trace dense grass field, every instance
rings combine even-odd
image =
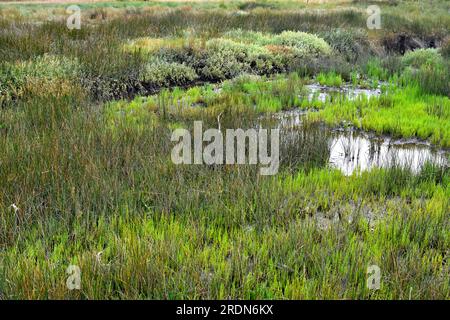
[[[395,164],[347,175],[330,164],[330,135],[337,131],[352,130],[428,146],[450,158],[450,2],[442,1],[232,1],[111,1],[81,2],[81,29],[69,29],[66,25],[68,4],[54,2],[43,4],[0,1],[0,299],[450,299],[450,174],[448,164],[426,163],[418,170]],[[292,110],[302,112],[302,125],[294,131],[295,141],[282,140],[278,175],[259,176],[259,165],[175,165],[171,159],[171,132],[178,127],[192,129],[194,121],[201,120],[206,128],[251,128]],[[367,29],[367,6],[377,4],[381,10],[381,29]],[[380,289],[374,290],[367,286],[367,267],[377,264],[381,271]],[[69,290],[67,284],[69,264],[81,269],[81,289]],[[377,96],[350,98],[338,90],[345,88],[377,91]],[[313,84],[339,92],[321,99],[310,91]]]

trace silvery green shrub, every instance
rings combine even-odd
[[[267,40],[263,40],[263,44],[268,45],[272,45],[285,46],[293,48],[295,54],[300,57],[317,57],[331,54],[331,48],[326,41],[320,38],[315,35],[303,32],[285,31],[280,34],[276,35],[271,38]]]
[[[261,45],[238,42],[228,39],[219,38],[210,40],[206,43],[206,48],[207,56],[204,67],[202,68],[201,73],[205,78],[210,79],[220,80],[232,78],[240,74],[245,73],[268,74],[280,71],[283,66],[282,60],[274,55],[266,48]]]
[[[227,39],[222,39],[214,39],[207,41],[206,45],[207,57],[205,63],[205,65],[202,70],[202,75],[209,79],[217,79],[221,80],[231,78],[249,70],[249,66],[246,60],[249,54],[248,49],[244,44]]]
[[[416,68],[427,67],[435,67],[443,65],[443,58],[440,54],[437,49],[429,48],[431,49],[418,49],[414,51],[410,51],[405,54],[402,59],[402,62],[404,66]]]
[[[328,43],[335,52],[343,56],[344,59],[349,62],[354,62],[362,57],[366,56],[369,50],[369,46],[367,33],[362,30],[348,30],[339,28],[321,33],[321,37]]]
[[[198,76],[194,69],[184,64],[175,62],[168,62],[161,59],[155,58],[146,64],[143,71],[141,75],[141,80],[154,86],[160,87],[172,85],[183,85],[196,80]]]
[[[248,44],[263,46],[271,45],[278,46],[283,46],[291,48],[296,54],[305,57],[315,57],[323,55],[327,55],[331,53],[331,48],[325,40],[315,35],[303,32],[291,31],[285,31],[279,34],[273,34],[236,29],[224,34],[224,37],[231,40]]]

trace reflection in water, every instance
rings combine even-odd
[[[448,166],[448,152],[441,150],[435,150],[431,145],[410,140],[405,142],[387,137],[373,137],[368,134],[351,131],[335,132],[324,126],[314,128],[310,125],[305,127],[302,121],[302,117],[306,112],[299,110],[293,110],[284,112],[277,113],[274,117],[278,123],[278,127],[284,130],[286,133],[281,135],[282,139],[289,140],[281,142],[284,144],[299,144],[299,138],[309,134],[315,138],[300,150],[302,153],[309,152],[314,152],[314,150],[306,150],[306,148],[319,148],[320,137],[317,136],[317,130],[326,131],[322,137],[328,140],[329,160],[330,166],[340,169],[345,175],[350,175],[356,170],[364,171],[376,167],[389,167],[396,166],[408,168],[417,173],[427,161],[440,166]],[[297,153],[296,157],[303,157]],[[301,141],[305,141],[304,137]]]
[[[368,170],[374,167],[389,167],[398,166],[406,168],[410,168],[413,172],[418,172],[427,161],[442,166],[447,165],[447,161],[444,151],[433,151],[428,145],[411,145],[399,144],[389,138],[370,139],[364,135],[352,132],[338,134],[333,137],[330,144],[330,165],[341,170],[344,174],[349,175],[358,169],[362,171]]]
[[[321,102],[326,102],[327,98],[334,96],[339,96],[348,100],[354,100],[360,97],[364,96],[368,98],[380,96],[381,92],[380,87],[373,89],[367,89],[355,87],[348,85],[344,85],[338,88],[332,87],[322,86],[318,84],[305,85],[309,92],[308,97],[308,101],[317,100]]]
[[[279,129],[294,129],[299,127],[302,123],[302,118],[306,113],[307,115],[308,111],[299,109],[292,109],[294,110],[289,110],[276,113],[272,115],[272,120],[275,120]]]

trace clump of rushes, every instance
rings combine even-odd
[[[406,53],[402,59],[402,63],[405,68],[405,70],[402,75],[404,83],[414,83],[418,85],[424,93],[438,94],[450,96],[450,62],[442,57],[441,53],[436,49],[420,49]]]
[[[144,127],[151,127],[157,125],[158,118],[154,111],[157,110],[157,100],[153,97],[146,98],[142,97],[137,97],[130,102],[122,100],[107,103],[104,107],[105,120],[108,126],[114,135],[117,131],[118,126],[131,128],[134,130],[143,130]]]
[[[48,54],[30,60],[13,63],[7,62],[0,63],[0,105],[15,100],[41,92],[47,94],[55,94],[61,90],[69,90],[70,86],[76,85],[75,82],[80,73],[80,65],[77,60],[68,58],[63,56],[47,55]],[[41,91],[44,86],[48,90]]]
[[[331,47],[335,53],[342,56],[347,62],[354,63],[358,61],[364,61],[365,58],[371,54],[371,50],[370,45],[368,41],[368,36],[366,31],[358,29],[351,30],[339,28],[327,31],[321,32],[319,34]]]
[[[316,79],[319,83],[321,85],[336,87],[340,87],[342,85],[343,81],[340,75],[335,73],[336,72],[322,73],[322,72],[317,75]]]
[[[150,54],[155,52],[162,48],[181,48],[186,45],[186,40],[183,38],[176,38],[172,37],[168,38],[156,38],[145,37],[141,38],[135,39],[129,42],[124,45],[124,49],[131,52],[135,51],[139,51],[143,54]]]
[[[208,110],[219,105],[238,105],[254,111],[258,113],[267,112],[275,112],[300,107],[302,102],[302,96],[305,94],[303,86],[304,80],[299,77],[295,72],[287,76],[278,76],[274,78],[269,78],[245,74],[237,77],[231,80],[224,81],[220,86],[220,90],[215,90],[212,85],[206,85],[193,87],[185,90],[178,88],[168,91],[164,90],[161,94],[166,95],[167,104],[174,109],[181,109],[184,107],[200,106],[204,107]],[[149,98],[157,99],[157,94]]]

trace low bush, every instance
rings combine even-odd
[[[409,51],[403,56],[402,61],[403,65],[407,67],[420,68],[423,66],[428,67],[435,67],[439,66],[443,64],[443,59],[437,49],[429,48],[431,49],[420,49],[413,51]]]
[[[185,85],[197,79],[198,76],[194,69],[184,64],[180,63],[173,62],[169,62],[159,59],[152,59],[145,67],[143,72],[141,75],[141,79],[144,84],[149,84],[156,87],[163,87],[173,85]]]
[[[333,50],[344,58],[348,62],[355,62],[364,58],[370,53],[367,33],[361,30],[356,30],[350,29],[346,30],[339,28],[329,31],[320,33],[321,37],[330,45]]]
[[[331,50],[330,46],[323,39],[318,37],[315,35],[302,32],[285,31],[280,34],[276,35],[271,38],[267,40],[263,40],[263,44],[268,45],[276,45],[287,46],[293,48],[295,54],[303,58],[310,57],[317,57],[330,54]]]
[[[264,34],[260,32],[233,30],[225,34],[224,38],[214,39],[207,42],[206,47],[208,55],[202,74],[208,79],[225,79],[234,77],[244,72],[251,72],[262,75],[286,71],[300,59],[315,58],[328,55],[331,51],[329,45],[322,39],[314,35],[302,32],[285,31],[276,35]]]
[[[199,71],[206,79],[215,80],[222,80],[232,78],[240,74],[247,72],[253,72],[259,74],[268,74],[280,71],[283,67],[282,60],[271,53],[268,49],[258,45],[246,44],[227,39],[218,38],[210,40],[206,44],[206,49],[207,55],[204,67]]]
[[[248,49],[246,45],[226,39],[214,39],[207,42],[206,47],[207,45],[208,56],[204,67],[201,72],[207,79],[219,79],[221,80],[234,77],[243,72],[249,71],[248,64],[245,62],[248,57]]]
[[[203,81],[219,81],[232,78],[244,73],[251,73],[259,75],[266,75],[288,71],[292,65],[299,64],[301,59],[311,59],[327,55],[332,51],[324,40],[314,35],[301,32],[286,31],[276,35],[250,31],[244,31],[239,29],[226,32],[222,38],[213,38],[199,45],[199,38],[193,43],[183,42],[179,39],[172,39],[140,38],[124,49],[149,57],[160,59],[170,63],[182,64],[193,69]],[[152,71],[157,84],[166,85],[173,82],[163,82],[160,72]],[[189,73],[187,78],[192,78]]]
[[[94,101],[106,101],[125,98],[130,98],[137,94],[145,94],[147,93],[141,82],[137,77],[139,75],[133,76],[128,75],[120,76],[105,75],[85,74],[81,78],[82,86],[87,90]]]

